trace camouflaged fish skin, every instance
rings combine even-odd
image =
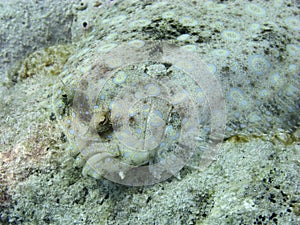
[[[96,178],[105,177],[116,182],[136,185],[158,182],[176,174],[188,161],[193,156],[204,157],[206,162],[202,166],[210,163],[216,152],[213,145],[208,146],[208,140],[220,141],[225,124],[226,113],[224,99],[221,92],[214,89],[220,85],[205,65],[192,54],[177,47],[164,43],[154,44],[137,41],[118,46],[111,44],[100,46],[94,56],[94,64],[87,69],[86,73],[80,74],[80,79],[74,75],[55,88],[53,102],[56,115],[70,140],[73,140],[73,146],[80,154],[80,158],[86,161],[83,171],[83,175],[89,175]],[[72,105],[62,104],[63,88],[67,92],[72,93]],[[214,131],[212,136],[208,133],[208,128]],[[200,147],[207,150],[199,153]],[[188,59],[189,63],[185,63],[182,59]],[[78,83],[71,83],[78,79]]]

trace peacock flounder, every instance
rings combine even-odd
[[[120,45],[114,44],[102,44],[92,49],[83,51],[80,56],[71,60],[76,61],[82,61],[78,71],[73,71],[71,75],[61,74],[61,81],[54,89],[53,105],[56,116],[71,144],[85,163],[82,174],[97,178],[104,177],[115,182],[135,186],[152,184],[166,179],[175,174],[193,157],[198,167],[207,167],[217,154],[217,144],[222,138],[222,134],[225,123],[225,105],[219,84],[203,63],[193,54],[182,49],[165,43],[150,44],[137,40]]]

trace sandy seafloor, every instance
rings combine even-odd
[[[156,224],[202,224],[206,225],[239,224],[300,224],[300,104],[300,29],[299,2],[295,0],[248,1],[244,0],[214,1],[121,0],[117,1],[75,0],[0,0],[0,202],[0,224],[123,224]],[[112,56],[108,61],[114,63],[122,56],[132,52],[123,47],[129,43],[140,47],[145,41],[158,46],[163,42],[173,45],[170,51],[179,54],[173,49],[181,49],[182,54],[186,53],[186,61],[194,55],[208,66],[211,80],[199,79],[206,85],[214,86],[206,89],[222,93],[220,100],[210,96],[213,92],[205,93],[210,106],[221,108],[218,100],[227,105],[221,110],[224,124],[222,131],[222,141],[218,138],[218,152],[208,159],[199,154],[181,170],[165,181],[153,185],[136,187],[122,185],[103,178],[97,179],[81,174],[84,164],[78,162],[79,157],[89,159],[95,150],[88,146],[88,153],[83,153],[84,146],[74,150],[78,136],[74,135],[65,121],[69,119],[67,111],[76,109],[69,99],[70,93],[82,77],[93,76],[93,65],[101,59],[100,55]],[[152,76],[164,74],[164,63],[157,66],[148,66],[146,71]],[[130,75],[113,80],[122,88]],[[57,86],[65,88],[65,95],[56,96]],[[62,101],[64,109],[61,113],[53,99]],[[184,59],[173,55],[179,64],[188,65]],[[197,140],[206,141],[203,131],[197,135]],[[138,55],[132,54],[125,60],[134,61]],[[187,88],[179,76],[178,87]],[[87,175],[95,175],[96,171],[88,169]],[[166,54],[163,48],[157,47],[159,53]],[[197,95],[192,90],[190,96],[200,96],[202,92]],[[101,151],[98,160],[106,155]],[[181,101],[185,97],[174,95]],[[209,122],[206,130],[212,129]],[[109,145],[105,151],[112,151]],[[113,170],[114,164],[107,168]]]

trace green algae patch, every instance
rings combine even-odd
[[[62,72],[63,68],[69,57],[73,52],[75,48],[71,45],[56,45],[39,50],[34,52],[30,54],[23,60],[18,63],[15,67],[10,69],[8,73],[8,78],[14,83],[34,76],[40,74],[47,76],[56,76]]]

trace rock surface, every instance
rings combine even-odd
[[[1,3],[1,76],[3,83],[0,89],[0,135],[0,223],[5,224],[294,224],[300,224],[299,180],[300,164],[299,107],[300,29],[299,6],[293,1],[287,0],[259,1],[255,3],[246,1],[146,1],[131,0],[99,2],[95,0],[77,1],[60,1],[15,1],[8,4]],[[79,83],[80,76],[89,72],[97,55],[110,50],[109,46],[117,46],[132,41],[147,41],[156,43],[162,40],[197,55],[207,64],[210,71],[218,80],[225,98],[227,123],[224,132],[224,142],[220,143],[219,154],[208,168],[201,170],[192,163],[188,164],[175,176],[161,183],[144,187],[128,187],[102,179],[81,176],[82,166],[78,161],[72,137],[61,126],[53,108],[53,91],[57,85],[65,86],[70,91],[73,84]],[[66,110],[72,108],[68,93],[61,99]],[[162,73],[155,69],[149,72],[156,74]]]

